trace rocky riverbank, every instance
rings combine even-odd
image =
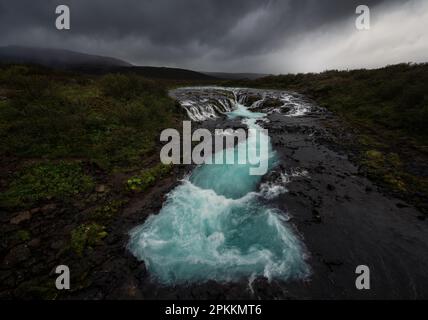
[[[257,278],[251,283],[246,279],[232,283],[223,284],[210,281],[206,283],[172,287],[159,286],[147,276],[141,280],[141,293],[144,298],[199,299],[238,299],[242,298],[265,299],[405,299],[426,298],[428,278],[424,271],[428,265],[427,251],[428,229],[423,213],[401,199],[387,193],[366,177],[366,172],[354,160],[358,150],[352,150],[346,142],[353,139],[352,132],[348,132],[338,118],[299,95],[293,95],[297,99],[302,99],[302,103],[311,105],[311,111],[301,116],[287,116],[288,110],[272,110],[279,106],[271,102],[265,107],[258,105],[257,110],[271,112],[263,126],[269,130],[273,145],[280,158],[280,164],[273,172],[265,177],[262,184],[282,184],[288,191],[269,198],[269,202],[288,214],[306,246],[312,272],[308,280],[285,282]],[[371,289],[359,291],[355,288],[356,270],[357,265],[368,265],[371,273]],[[252,104],[258,99],[247,98],[243,103]],[[286,174],[286,181],[277,178]]]

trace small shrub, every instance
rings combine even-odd
[[[406,185],[404,181],[399,177],[398,176],[393,174],[394,173],[390,173],[383,176],[383,181],[387,184],[394,190],[402,192],[406,191]]]
[[[94,223],[88,224],[83,224],[79,226],[71,232],[71,247],[76,254],[82,256],[86,248],[91,248],[96,245],[100,244],[102,239],[103,239],[109,234],[105,230],[104,226]]]
[[[29,231],[25,230],[21,230],[17,231],[17,235],[16,233],[18,239],[22,241],[27,241],[31,239],[31,236]]]
[[[375,167],[373,168],[382,167],[384,164],[384,156],[380,151],[374,150],[367,150],[365,154],[365,163],[370,167]]]
[[[95,220],[100,221],[98,220],[107,221],[113,218],[118,212],[125,202],[121,200],[113,200],[102,206],[98,207],[91,213],[91,217]]]
[[[156,84],[156,82],[131,74],[132,75],[116,74],[109,74],[100,79],[99,84],[101,89],[105,96],[128,100],[140,96],[150,94],[157,94],[164,89]]]
[[[140,175],[131,178],[127,180],[127,187],[129,190],[139,192],[144,191],[155,184],[156,181],[161,178],[168,174],[172,169],[172,165],[165,165],[161,163],[149,169],[143,170]]]

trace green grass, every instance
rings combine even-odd
[[[157,147],[161,130],[178,126],[184,115],[168,95],[166,83],[146,79],[140,76],[131,74],[109,74],[102,76],[91,76],[28,66],[0,66],[0,160],[12,164],[13,174],[7,173],[0,174],[3,183],[0,199],[0,206],[8,208],[26,208],[48,199],[65,200],[92,189],[93,170],[84,175],[79,164],[85,163],[88,167],[100,169],[107,177],[116,172],[130,172],[143,169],[153,156]],[[28,167],[26,163],[36,163]],[[143,176],[143,180],[151,179]]]
[[[399,157],[396,153],[383,154],[383,153],[377,150],[369,150],[365,152],[365,153],[361,163],[367,167],[368,173],[371,177],[382,182],[388,186],[395,191],[402,192],[406,192],[406,185],[405,178],[403,178],[403,168],[402,163]]]
[[[172,169],[171,165],[160,164],[148,169],[142,170],[140,174],[132,177],[127,180],[127,188],[132,191],[137,192],[144,191],[151,186],[154,185],[157,180],[169,174]]]
[[[41,200],[47,200],[51,199],[60,200],[65,200],[80,193],[90,191],[94,185],[92,178],[84,173],[79,163],[60,161],[58,162],[50,162],[40,163],[28,166],[18,173],[8,188],[0,197],[0,205],[6,207],[29,207]]]
[[[84,159],[95,163],[105,170],[134,166],[139,164],[144,156],[154,149],[160,131],[165,128],[174,127],[176,119],[179,113],[174,103],[168,96],[163,84],[132,75],[107,75],[99,78],[43,71],[26,67],[14,67],[0,69],[0,88],[9,92],[8,99],[0,101],[0,156],[12,156],[22,158],[41,158],[58,159],[70,157]]]
[[[31,235],[29,231],[27,230],[18,230],[16,234],[18,240],[19,239],[21,241],[27,241],[31,239]]]
[[[157,179],[164,177],[172,168],[158,164],[159,135],[164,128],[180,128],[184,113],[167,94],[167,89],[173,85],[185,85],[180,81],[153,81],[134,74],[113,74],[102,76],[66,72],[32,66],[0,66],[0,178],[0,210],[3,220],[7,221],[18,215],[20,210],[32,210],[31,218],[38,220],[26,222],[25,227],[5,222],[1,231],[5,255],[18,243],[23,244],[35,239],[43,239],[41,246],[53,239],[61,245],[51,255],[59,263],[80,263],[82,256],[105,250],[107,233],[122,219],[121,213],[130,197],[127,181],[131,173],[140,172],[135,190],[147,192]],[[54,299],[67,293],[60,293],[54,287],[55,282],[49,274],[51,267],[46,264],[44,255],[36,254],[31,256],[31,264],[44,270],[16,279],[11,276],[9,283],[14,282],[13,295],[18,297]],[[90,282],[93,264],[83,264],[72,276],[75,290],[87,287]],[[52,228],[51,213],[55,213],[55,228]],[[105,185],[104,191],[97,190],[96,186]],[[14,265],[17,273],[25,269]],[[62,236],[68,237],[65,243]],[[144,193],[137,195],[144,197]]]

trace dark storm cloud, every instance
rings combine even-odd
[[[127,0],[116,1],[106,0],[21,1],[17,0],[9,1],[1,0],[0,5],[0,45],[16,44],[49,47],[57,47],[98,54],[115,56],[140,65],[166,65],[211,70],[234,71],[264,71],[263,55],[268,55],[290,45],[289,40],[325,27],[338,24],[347,19],[355,17],[355,8],[362,1],[346,0],[284,0],[280,1],[242,0]],[[71,10],[71,31],[57,31],[54,26],[55,17],[54,13],[55,7],[60,4],[67,4]],[[390,5],[396,1],[365,0],[364,4],[369,5],[372,9],[384,3]]]

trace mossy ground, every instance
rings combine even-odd
[[[109,234],[105,230],[105,226],[94,223],[88,224],[83,224],[74,229],[71,233],[71,248],[81,257],[84,251],[84,250],[88,249],[92,250],[95,245],[100,245],[102,240]]]
[[[170,172],[170,168],[159,163],[159,135],[164,128],[179,128],[184,115],[182,111],[167,94],[167,87],[175,84],[151,80],[132,74],[112,74],[96,76],[52,70],[33,66],[0,66],[0,194],[0,213],[1,225],[0,256],[7,260],[6,272],[0,273],[0,296],[54,299],[64,294],[55,290],[52,266],[65,263],[75,270],[72,276],[74,291],[90,284],[89,274],[97,261],[93,262],[94,256],[109,257],[105,242],[110,237],[109,243],[120,241],[124,235],[115,229],[120,223],[122,211],[132,197],[144,197],[149,188]],[[130,179],[136,179],[136,188],[128,187]],[[139,190],[138,194],[129,189]]]
[[[165,165],[161,163],[151,168],[142,170],[138,175],[134,176],[127,180],[127,188],[132,191],[137,192],[144,191],[155,183],[159,179],[163,177],[169,173],[172,169],[172,165]]]
[[[43,162],[25,167],[17,173],[7,189],[0,197],[0,205],[7,207],[20,208],[28,208],[40,201],[53,199],[58,200],[66,200],[81,193],[90,192],[94,185],[93,179],[84,173],[79,162],[70,162],[60,161],[58,162]]]

